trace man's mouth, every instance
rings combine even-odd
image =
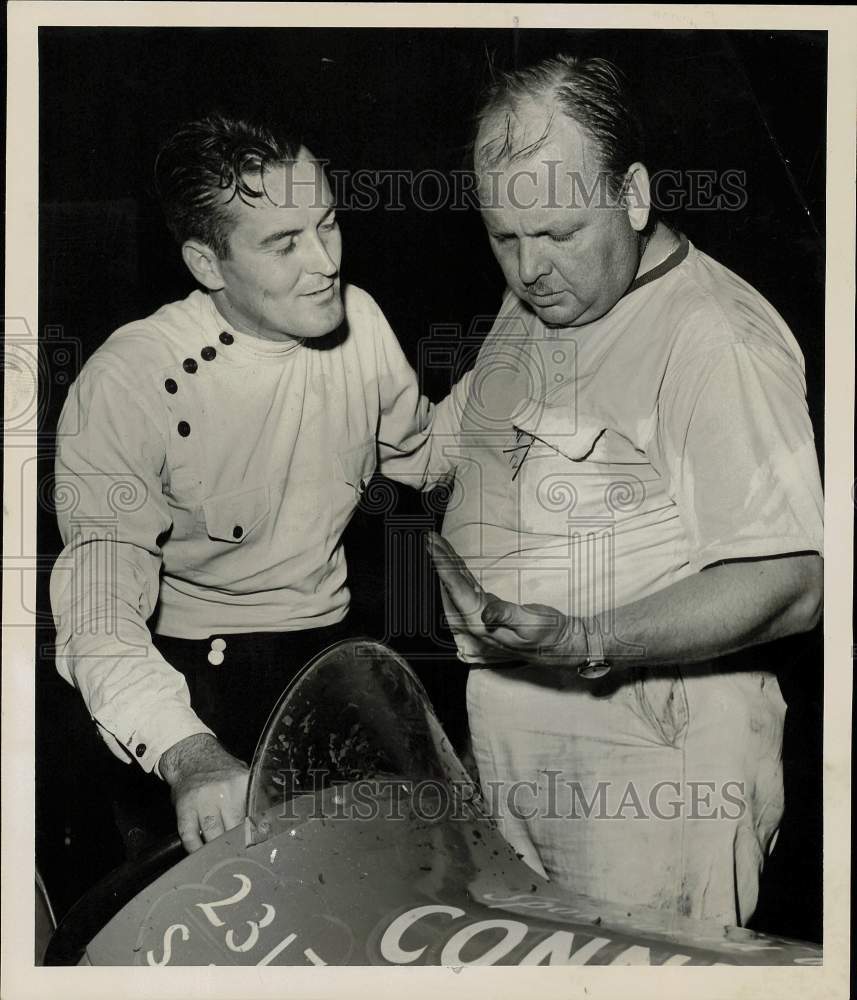
[[[540,305],[548,305],[560,297],[563,293],[559,291],[538,292],[531,290],[527,293],[530,301],[535,304]]]
[[[317,300],[323,299],[331,295],[335,286],[335,282],[330,282],[330,283],[320,288],[310,292],[304,293],[305,297],[313,298]]]

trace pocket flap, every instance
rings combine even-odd
[[[570,412],[569,403],[550,404],[542,399],[527,398],[511,414],[512,425],[518,430],[531,435],[571,460],[580,461],[587,457],[606,428],[604,421],[589,415]]]
[[[359,495],[364,491],[376,468],[376,443],[374,439],[370,438],[351,447],[338,451],[336,455],[343,481],[354,488]]]
[[[203,504],[207,534],[213,539],[239,544],[246,538],[269,513],[270,507],[268,488],[264,486],[247,491],[219,495],[208,499]]]

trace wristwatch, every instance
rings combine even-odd
[[[601,678],[610,672],[612,665],[607,659],[604,652],[603,634],[596,615],[589,619],[580,619],[587,647],[587,660],[577,668],[577,672],[580,677],[587,680],[593,680]]]

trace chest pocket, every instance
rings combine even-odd
[[[203,509],[206,531],[211,539],[239,545],[270,515],[270,501],[268,487],[264,486],[250,490],[234,492],[211,497],[203,503]]]
[[[345,502],[352,501],[356,506],[376,468],[376,441],[372,438],[368,438],[358,444],[336,452],[335,474],[338,484],[351,492],[343,492],[341,499]]]
[[[566,407],[543,405],[538,411],[530,409],[529,414],[520,409],[511,416],[519,442],[522,438],[529,445],[510,485],[510,502],[515,505],[518,523],[523,530],[542,535],[565,536],[581,531],[586,534],[612,525],[645,509],[658,477],[645,456],[621,435],[610,430],[601,418],[578,412],[571,421]]]

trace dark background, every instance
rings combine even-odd
[[[627,72],[647,124],[649,169],[745,171],[747,202],[738,212],[683,209],[665,213],[695,244],[754,284],[786,318],[805,353],[809,403],[819,448],[823,440],[826,34],[819,32],[483,30],[41,28],[40,33],[40,332],[46,368],[42,378],[40,476],[48,484],[53,458],[52,432],[70,381],[91,352],[118,326],[188,294],[192,286],[151,197],[151,167],[159,141],[173,123],[210,108],[271,110],[304,123],[308,146],[336,169],[452,171],[464,167],[472,112],[491,65],[508,69],[560,51],[613,57]],[[456,326],[464,335],[497,308],[503,284],[475,211],[421,211],[406,194],[402,212],[353,211],[342,214],[344,278],[366,288],[379,301],[430,396],[437,400],[449,386],[450,371],[422,368],[421,345],[436,325]],[[113,758],[98,739],[78,695],[57,676],[52,660],[47,570],[61,546],[49,500],[43,501],[39,527],[39,674],[37,686],[37,860],[58,915],[123,856],[102,791],[103,777]],[[772,645],[759,653],[777,672],[789,709],[784,752],[787,808],[778,843],[764,874],[755,928],[821,941],[821,629]],[[397,579],[380,565],[386,519],[368,508],[358,512],[346,536],[356,616],[370,634],[385,634],[385,598]],[[463,671],[440,647],[434,664],[419,660],[426,641],[406,630],[386,638],[418,667],[447,729],[460,746],[464,740]],[[398,487],[386,513],[431,521],[438,512]]]

